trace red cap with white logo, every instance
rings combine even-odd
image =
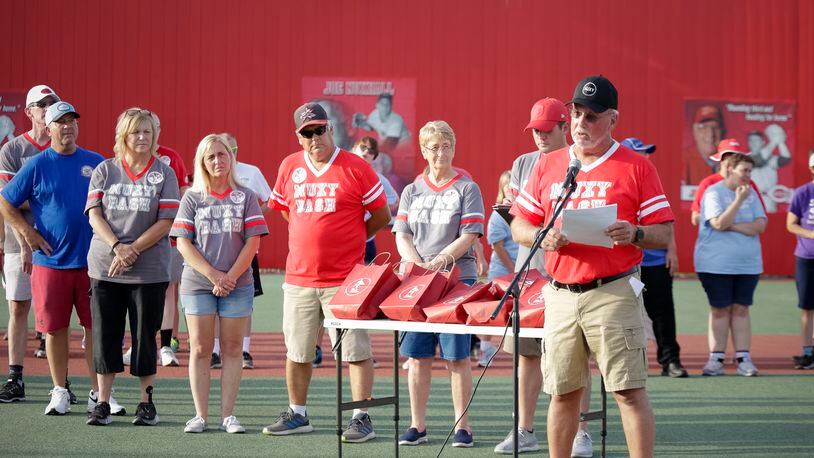
[[[739,141],[733,138],[729,138],[723,140],[719,142],[717,149],[717,153],[711,156],[710,155],[710,159],[717,162],[721,161],[725,154],[730,153],[745,155],[747,156],[751,154],[751,152],[744,152]]]
[[[568,121],[569,117],[565,105],[560,100],[553,98],[545,98],[536,102],[532,108],[531,112],[530,121],[525,130],[534,129],[544,132],[550,132],[558,123]]]

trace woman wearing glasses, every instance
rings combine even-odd
[[[430,269],[443,269],[452,257],[460,269],[460,278],[464,283],[473,284],[478,276],[473,246],[484,233],[484,208],[481,193],[477,183],[453,170],[452,163],[455,153],[455,136],[451,127],[444,121],[431,121],[420,129],[419,142],[422,154],[429,164],[429,171],[404,189],[393,231],[396,235],[397,248],[403,260],[413,262]],[[469,361],[471,335],[441,334],[406,332],[400,350],[401,354],[409,358],[408,382],[411,408],[411,427],[399,438],[400,445],[417,445],[428,441],[425,420],[432,376],[432,365],[436,347],[440,346],[440,354],[450,373],[455,420],[460,419],[453,440],[453,447],[472,447],[474,443],[467,416],[463,413],[472,389],[472,375]]]
[[[379,155],[378,144],[377,140],[369,136],[360,138],[355,144],[352,152],[365,160],[372,165]],[[398,202],[399,196],[388,179],[383,174],[376,172],[383,186],[387,201],[387,204],[392,213],[398,209]],[[366,241],[364,262],[369,263],[375,258],[377,251],[374,236]],[[369,214],[366,214],[366,218],[369,218]]]
[[[93,328],[94,368],[98,374],[99,388],[98,398],[87,423],[91,425],[105,425],[111,423],[109,402],[115,375],[124,370],[121,349],[125,328],[125,317],[129,315],[133,347],[129,373],[140,378],[141,396],[133,422],[137,425],[156,425],[159,420],[152,398],[157,359],[156,334],[161,326],[165,293],[169,279],[170,246],[167,236],[179,205],[179,189],[177,180],[171,168],[156,158],[157,125],[148,110],[130,109],[121,114],[117,122],[114,151],[116,157],[103,161],[92,173],[85,211],[94,231],[88,255],[89,275],[91,279]]]
[[[176,241],[185,263],[180,286],[180,295],[190,333],[190,355],[189,374],[196,415],[186,423],[184,431],[190,433],[200,433],[207,429],[208,404],[210,391],[210,358],[214,344],[216,318],[219,324],[222,359],[221,388],[221,418],[220,429],[229,433],[241,433],[246,432],[233,413],[241,379],[242,363],[242,345],[248,321],[252,313],[254,290],[251,262],[259,246],[260,237],[269,233],[255,193],[249,189],[238,185],[235,173],[236,160],[230,149],[228,140],[223,135],[209,134],[199,143],[194,160],[194,179],[191,189],[185,193],[170,234]]]

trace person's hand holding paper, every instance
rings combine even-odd
[[[603,247],[612,248],[614,244],[614,239],[609,236],[607,231],[611,225],[617,223],[617,204],[612,204],[607,206],[583,209],[564,209],[562,213],[562,233],[570,242]]]

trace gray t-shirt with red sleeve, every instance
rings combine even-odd
[[[179,210],[170,232],[170,237],[191,239],[195,247],[212,267],[219,271],[227,272],[235,263],[248,238],[265,235],[269,232],[255,193],[247,188],[238,185],[235,189],[227,189],[222,195],[210,191],[203,195],[198,191],[188,190],[182,198]],[[180,284],[180,293],[188,295],[210,294],[215,286],[204,275],[198,272],[191,266],[185,263]],[[250,266],[239,278],[236,286],[241,287],[253,284],[252,270]]]
[[[463,234],[472,233],[482,236],[484,232],[484,207],[480,188],[470,179],[460,174],[440,187],[433,185],[425,174],[405,188],[402,193],[397,217],[392,230],[395,233],[408,233],[412,235],[415,248],[425,262],[431,261],[434,257]],[[477,279],[477,269],[474,250],[471,246],[456,262],[461,272],[460,279]]]
[[[174,219],[180,203],[179,189],[175,174],[171,168],[153,156],[146,167],[137,175],[132,172],[123,157],[104,160],[94,171],[91,178],[85,211],[87,215],[92,207],[100,207],[104,218],[120,242],[131,244],[160,219]],[[137,260],[126,272],[110,278],[107,274],[114,257],[110,247],[98,234],[94,233],[88,255],[88,273],[91,278],[119,283],[143,284],[169,282],[170,241],[165,237],[139,255]]]
[[[3,145],[0,149],[0,188],[4,187],[19,171],[27,161],[46,149],[50,146],[50,141],[44,145],[38,145],[26,132]],[[10,224],[5,224],[5,233],[4,252],[8,254],[16,253],[20,253],[20,246],[16,238],[13,233]],[[30,225],[34,227],[34,218],[30,209],[20,209],[21,214]]]

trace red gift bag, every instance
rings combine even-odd
[[[403,275],[401,284],[381,302],[380,308],[384,315],[391,319],[401,321],[425,321],[426,317],[423,312],[423,308],[438,301],[446,288],[447,280],[441,272],[428,270],[413,264],[409,264]]]
[[[463,305],[464,308],[468,315],[466,322],[467,325],[482,326],[504,326],[507,324],[509,315],[513,307],[513,298],[509,297],[496,318],[492,321],[491,315],[500,301],[500,298],[495,298],[470,302]]]
[[[519,299],[519,306],[520,324],[521,328],[543,328],[545,315],[545,303],[543,295],[543,288],[548,284],[548,280],[538,280],[530,287],[523,292]]]
[[[376,318],[379,314],[379,304],[398,287],[400,282],[389,263],[384,263],[379,265],[370,263],[370,265],[356,264],[328,305],[335,318],[342,319],[367,320]]]
[[[505,293],[512,281],[516,273],[511,273],[492,279],[493,288],[493,292],[501,296]],[[540,273],[537,269],[530,269],[526,277],[523,285],[521,285],[521,293],[539,280],[547,280],[547,278]]]
[[[490,296],[489,290],[490,284],[486,283],[477,283],[471,286],[461,283],[459,283],[438,302],[432,305],[427,307],[423,310],[427,318],[426,322],[441,323],[464,324],[468,316],[466,312],[463,308],[463,304]]]

